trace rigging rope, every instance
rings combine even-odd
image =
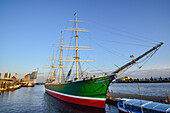
[[[69,69],[72,70],[73,66],[75,61],[72,63],[72,67]],[[66,80],[70,79],[69,78],[69,76],[67,74]],[[71,73],[70,72],[70,74],[71,74]]]
[[[144,62],[141,66],[139,66],[139,68],[133,71],[131,73],[129,73],[129,75],[137,71],[137,70],[141,69],[143,67],[143,65],[145,65],[149,60],[157,51],[159,48],[156,49],[154,52],[145,58],[145,59],[139,62],[138,62],[138,64]],[[125,71],[127,71],[127,69],[125,70],[124,72],[119,75],[122,75]],[[130,66],[132,67],[133,65]],[[129,69],[129,67],[128,68]],[[146,60],[146,61],[145,60]],[[145,61],[145,62],[144,61]]]
[[[103,40],[101,41],[113,42],[117,43],[122,44],[134,45],[139,46],[151,47],[153,46],[139,44],[133,43],[121,42],[108,40]]]
[[[73,35],[74,32],[71,32],[72,34],[70,38],[69,46],[71,46],[71,43],[74,36]],[[70,51],[67,51],[67,55],[66,56],[68,57],[70,53]],[[69,64],[69,62],[65,63],[67,65]],[[75,25],[72,26],[75,27]],[[66,68],[65,68],[65,71],[66,71]],[[75,54],[73,53],[73,54]],[[70,48],[70,47],[69,47]]]
[[[125,73],[128,69],[132,67],[134,65],[132,65],[128,67],[120,74],[118,75],[120,76]]]
[[[80,74],[78,75],[82,75],[82,69],[80,63],[81,62],[78,62],[79,66]]]
[[[106,73],[104,71],[98,68],[91,64],[87,62],[88,64],[95,68],[103,73]]]
[[[128,58],[124,55],[114,50],[110,50],[107,48],[98,43],[91,38],[89,38],[91,37],[87,35],[87,38],[91,41],[93,41],[96,45],[100,47],[109,53],[113,54],[114,55],[118,56],[128,61],[130,61],[130,59],[126,59]],[[113,51],[114,51],[114,52],[113,53]]]
[[[151,55],[144,63],[141,67],[148,62],[151,57],[156,53],[159,48],[157,48],[153,53],[152,55],[151,53]]]
[[[65,77],[64,74],[65,76],[64,71],[62,67],[62,73],[63,79],[62,77],[63,81],[65,81]]]
[[[90,83],[94,92],[99,93],[101,93],[103,90],[105,86],[106,85],[103,85],[99,88],[102,88],[101,91],[97,92],[97,90],[95,90],[91,82],[91,81],[90,79]],[[99,89],[98,88],[98,90],[99,90]]]
[[[136,37],[130,37],[125,35],[121,35],[120,33],[117,33],[118,35],[125,36],[129,38],[132,38],[137,40],[144,41],[144,42],[152,43],[153,44],[153,42],[157,42],[160,43],[160,41],[156,41],[156,40],[151,39],[145,36],[139,35],[135,33],[132,33],[124,30],[118,29],[118,28],[114,28],[115,27],[109,26],[109,25],[102,24],[95,21],[91,21],[91,20],[87,19],[88,21],[87,22],[89,21],[98,25],[100,25],[103,27],[103,26],[117,31],[122,32],[128,34],[128,35],[133,35],[133,36],[136,36],[141,38],[136,38]],[[146,41],[146,40],[150,40],[150,41]],[[98,28],[98,27],[95,27]],[[152,41],[152,42],[149,42]],[[146,39],[144,40],[144,39]],[[113,33],[113,32],[112,32]],[[141,39],[142,38],[142,39]]]
[[[110,27],[112,29],[116,29],[118,31],[126,33],[126,34],[116,33],[115,34],[122,36],[124,36],[128,38],[141,41],[149,43],[156,44],[152,42],[159,42],[154,40],[153,40],[143,36],[128,32],[127,32],[123,30],[118,29],[108,26],[106,27]],[[120,53],[115,51],[113,53],[113,50],[109,50],[109,49],[101,45],[97,42],[93,40],[93,39],[88,36],[88,38],[92,40],[95,44],[102,48],[106,51],[113,54],[123,58],[129,61],[131,61],[124,55],[120,55]],[[155,50],[154,52],[149,58],[147,56],[145,60],[147,59],[147,61],[145,62],[144,63],[142,66],[138,66],[138,68],[141,68],[153,55],[154,53],[155,55],[155,52],[159,49]],[[132,45],[145,46],[149,46],[147,45],[142,45],[130,43],[128,43]],[[125,71],[123,73],[128,69],[134,65],[127,67]],[[133,37],[135,36],[142,37],[140,38]],[[108,31],[106,32],[113,33],[112,31]],[[81,69],[81,65],[79,68]],[[128,36],[127,33],[128,34],[130,35]],[[131,35],[133,35],[134,36],[130,36]],[[116,42],[119,43],[121,42]],[[143,61],[139,62],[140,63]],[[109,42],[111,42],[110,40]],[[114,42],[113,40],[112,42]],[[104,27],[104,24],[103,25]],[[79,64],[80,66],[80,63]]]
[[[57,68],[57,71],[55,73],[55,79],[56,77],[56,76],[59,70],[59,68]]]

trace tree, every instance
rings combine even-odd
[[[128,80],[131,82],[133,82],[133,79],[131,78]]]
[[[157,78],[154,78],[155,81],[157,81]]]
[[[159,80],[162,81],[162,77],[160,77]]]
[[[148,78],[145,78],[145,81],[148,81]]]
[[[139,78],[137,78],[137,82],[139,82]]]

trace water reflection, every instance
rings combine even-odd
[[[119,113],[119,110],[117,109],[117,105],[114,105],[110,103],[108,103],[108,105],[107,103],[105,107],[106,113]]]
[[[0,99],[0,113],[106,113],[118,113],[118,110],[116,106],[106,104],[106,108],[105,109],[101,109],[86,107],[74,104],[73,104],[59,100],[45,93],[45,90],[43,85],[36,85],[38,86],[27,88],[28,87],[23,87],[14,91],[11,91],[1,92]]]
[[[66,113],[95,113],[93,112],[100,113],[105,113],[105,109],[101,109],[97,108],[87,107],[75,104],[70,103],[57,99],[56,98],[51,96],[47,94],[44,94],[44,99],[47,103],[47,112],[49,113],[53,112]]]

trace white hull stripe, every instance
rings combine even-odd
[[[95,100],[101,100],[105,101],[107,99],[105,98],[92,98],[88,97],[76,96],[67,94],[61,93],[47,89],[48,88],[45,88],[46,90],[57,94],[69,97],[82,99]]]

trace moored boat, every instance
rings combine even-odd
[[[25,86],[28,87],[34,87],[34,84],[30,83],[29,83]]]
[[[14,91],[15,90],[14,86],[9,86],[7,89],[7,91]]]
[[[60,54],[60,58],[58,58],[59,62],[60,62],[59,66],[54,66],[54,60],[57,59],[53,56],[52,61],[53,59],[53,63],[51,67],[45,67],[48,68],[52,68],[51,78],[46,81],[51,83],[45,83],[45,90],[48,94],[53,96],[57,98],[71,103],[87,106],[101,108],[105,108],[106,96],[107,91],[110,84],[119,74],[119,72],[123,70],[128,68],[130,66],[135,64],[136,62],[150,53],[154,51],[156,52],[163,43],[161,43],[157,45],[151,49],[140,56],[121,67],[109,75],[105,75],[98,77],[90,75],[92,76],[90,77],[80,77],[79,68],[79,62],[86,62],[91,60],[80,60],[80,58],[78,52],[80,50],[88,50],[86,49],[78,49],[86,46],[79,46],[78,43],[78,31],[83,31],[84,29],[80,28],[82,29],[77,28],[77,22],[78,22],[77,18],[77,14],[75,14],[75,20],[71,20],[74,21],[76,24],[76,28],[69,28],[65,30],[71,30],[76,32],[76,46],[67,46],[63,45],[63,38],[61,34],[61,40],[60,49],[61,53]],[[72,80],[68,80],[69,77],[71,72],[71,69],[70,69],[66,78],[62,81],[61,80],[61,69],[64,67],[70,67],[72,68],[74,66],[63,66],[63,61],[73,61],[73,64],[76,63],[76,77]],[[63,59],[63,53],[62,55],[63,47],[72,47],[71,50],[75,50],[76,52],[76,56],[72,58],[74,58],[74,60],[69,60]],[[59,81],[55,80],[53,70],[53,68],[59,68],[60,70],[59,77]]]
[[[10,86],[7,88],[7,91],[13,91],[20,88],[21,86],[19,83],[18,85]]]
[[[14,87],[17,89],[21,88],[21,84],[19,84]]]
[[[129,99],[123,98],[122,100],[121,98],[117,104],[119,111],[125,113],[170,113],[170,106],[169,104],[165,104],[149,101],[145,100],[133,99]]]
[[[36,86],[32,83],[23,82],[21,86],[24,87],[33,87]]]

